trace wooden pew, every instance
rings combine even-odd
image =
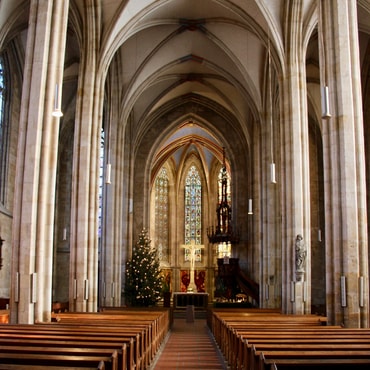
[[[348,369],[358,368],[362,365],[363,367],[370,364],[369,351],[353,350],[349,350],[346,351],[342,350],[338,351],[334,350],[327,351],[323,350],[302,351],[267,351],[259,353],[256,352],[257,361],[255,367],[252,367],[251,370],[264,370],[271,369],[271,365],[272,365],[279,369],[277,365],[280,361],[280,366],[285,366],[289,365],[294,367],[301,366],[305,364],[314,364],[319,365],[320,368],[324,368],[324,363],[328,366],[334,366],[336,369],[344,367]]]
[[[324,358],[294,359],[289,358],[279,359],[265,359],[262,355],[261,360],[264,364],[259,367],[265,370],[290,370],[299,368],[303,368],[307,370],[316,370],[321,368],[325,368],[327,370],[339,370],[337,369],[345,370],[364,369],[369,369],[370,365],[370,359],[345,359],[339,358],[328,359]]]
[[[0,343],[7,344],[11,344],[10,340],[20,343],[23,345],[43,342],[47,341],[49,346],[56,346],[60,345],[72,347],[100,349],[98,348],[109,348],[117,350],[120,364],[120,369],[140,369],[142,359],[140,356],[140,339],[139,334],[131,333],[128,334],[122,333],[120,329],[114,330],[109,330],[105,327],[98,330],[88,330],[91,328],[81,328],[81,329],[62,327],[57,328],[52,325],[23,325],[18,324],[10,325],[0,326]]]
[[[52,318],[63,324],[78,325],[83,324],[96,325],[110,325],[117,326],[117,324],[122,322],[124,326],[129,326],[131,329],[138,326],[144,328],[144,330],[149,330],[145,337],[146,337],[145,342],[142,347],[145,351],[145,364],[147,367],[154,357],[169,329],[170,325],[170,309],[158,309],[156,308],[147,310],[118,308],[111,308],[98,313],[76,313],[54,314]]]
[[[276,328],[287,327],[299,328],[304,327],[325,327],[327,319],[316,315],[285,315],[275,312],[244,312],[240,311],[226,312],[219,312],[217,309],[214,313],[214,317],[211,330],[217,343],[219,343],[220,348],[226,359],[231,365],[235,367],[239,357],[237,351],[240,346],[238,335],[236,334],[238,330],[248,329],[259,329],[267,327],[269,328],[276,327]]]
[[[156,352],[169,329],[169,309],[146,312],[146,310],[138,310],[103,313],[72,313],[52,314],[55,323],[41,323],[30,325],[0,325],[0,342],[2,346],[17,346],[13,341],[17,341],[24,346],[28,342],[33,344],[33,346],[48,343],[48,348],[58,346],[72,348],[71,344],[82,351],[88,348],[98,348],[115,349],[121,359],[119,368],[140,370],[148,367]],[[125,344],[125,351],[121,350]],[[121,353],[125,352],[125,358]]]
[[[328,366],[347,366],[342,360],[348,356],[361,366],[369,363],[370,355],[370,329],[346,329],[339,326],[327,326],[326,318],[313,315],[284,315],[277,313],[271,313],[225,312],[214,311],[211,323],[211,329],[220,348],[232,369],[281,369],[299,367],[299,362],[303,365],[318,356],[318,361],[325,358]],[[307,359],[301,354],[307,354]],[[337,355],[330,357],[330,353]],[[292,356],[299,353],[299,356]]]
[[[104,312],[96,313],[68,313],[52,314],[53,319],[60,323],[75,325],[113,325],[117,325],[117,322],[122,321],[123,325],[129,325],[131,328],[140,326],[145,330],[149,330],[144,345],[146,351],[145,358],[146,365],[148,365],[153,358],[159,348],[169,329],[170,325],[170,320],[169,309],[164,310],[152,311],[147,312],[146,310],[141,311],[137,310],[111,310],[108,314]]]
[[[370,344],[357,344],[353,343],[349,344],[335,344],[327,343],[325,344],[281,344],[265,345],[253,344],[250,349],[249,354],[249,362],[246,367],[250,369],[259,369],[267,356],[274,359],[283,358],[315,358],[318,354],[320,358],[326,358],[330,357],[338,359],[341,358],[364,358],[370,360]]]
[[[239,311],[234,310],[230,312],[214,310],[210,329],[211,329],[217,343],[222,343],[227,346],[228,342],[228,338],[233,334],[231,332],[237,327],[241,328],[246,326],[261,325],[261,324],[270,326],[273,323],[277,325],[288,325],[293,326],[297,325],[300,326],[304,325],[321,326],[326,325],[327,321],[325,317],[314,315],[286,315],[276,312],[267,312],[263,311],[259,313],[255,311],[251,312],[238,310]]]
[[[263,328],[258,330],[242,331],[236,333],[233,355],[230,360],[234,368],[241,369],[242,364],[248,364],[248,355],[252,345],[256,345],[271,344],[272,346],[282,344],[287,346],[297,344],[324,344],[331,343],[332,345],[343,344],[349,345],[366,344],[370,344],[370,330],[364,329],[349,329],[337,328],[334,330],[330,327],[323,327],[315,329],[304,327],[295,330],[288,328],[273,329]]]
[[[135,347],[135,358],[134,365],[136,368],[145,367],[149,365],[169,329],[168,309],[165,310],[151,312],[135,310],[120,312],[110,312],[109,314],[85,313],[52,314],[53,318],[58,321],[58,325],[54,327],[44,323],[40,325],[49,326],[49,329],[58,330],[65,330],[66,326],[69,326],[68,330],[70,335],[74,326],[79,332],[93,329],[104,333],[99,336],[105,335],[108,326],[110,334],[113,330],[133,336],[140,335],[140,341],[137,341],[139,347]],[[32,329],[34,332],[35,328],[33,325]]]
[[[48,369],[57,367],[67,369],[69,368],[74,369],[96,369],[101,368],[109,370],[117,370],[117,352],[114,351],[109,354],[102,355],[98,354],[89,354],[85,355],[81,354],[73,354],[65,353],[59,354],[49,353],[46,349],[44,353],[34,352],[23,352],[20,346],[18,350],[10,353],[8,352],[0,352],[0,363],[3,369],[9,369],[11,365],[19,365],[30,370],[31,367]]]
[[[104,361],[100,361],[96,368],[95,366],[90,368],[88,367],[84,367],[80,368],[75,366],[70,367],[46,364],[47,365],[40,364],[34,365],[26,364],[28,365],[16,364],[0,364],[0,370],[69,370],[67,369],[74,370],[106,370]]]

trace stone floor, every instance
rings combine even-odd
[[[187,322],[186,318],[175,318],[173,325],[166,339],[151,366],[149,370],[174,370],[178,369],[199,370],[207,369],[218,370],[224,370],[228,369],[222,356],[206,323],[206,319],[196,319],[192,322]]]

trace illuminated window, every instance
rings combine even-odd
[[[169,262],[169,244],[168,240],[169,234],[169,182],[167,172],[165,168],[162,168],[156,179],[155,184],[155,233],[156,237],[155,244],[158,251],[159,260],[162,262]]]
[[[185,180],[185,244],[191,244],[191,241],[194,241],[196,245],[201,245],[201,241],[202,225],[201,221],[202,209],[202,189],[200,177],[198,171],[195,166],[191,166]],[[189,261],[189,250],[185,249],[185,261]],[[199,249],[199,253],[196,252],[197,259],[195,260],[200,261],[201,257],[201,253]]]
[[[7,160],[8,156],[9,134],[9,124],[7,112],[7,101],[9,89],[8,82],[6,78],[5,67],[5,63],[4,59],[0,54],[0,202],[5,205],[6,197],[6,185],[8,165]]]
[[[101,131],[100,144],[100,156],[99,161],[100,159],[99,168],[99,200],[98,221],[98,237],[101,238],[102,234],[102,223],[103,201],[103,177],[104,169],[105,147],[105,133],[103,127]]]

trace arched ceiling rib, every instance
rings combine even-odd
[[[260,121],[259,115],[262,109],[263,61],[266,57],[266,41],[260,40],[266,33],[266,21],[257,2],[251,1],[246,4],[242,1],[208,0],[178,0],[174,1],[158,1],[152,4],[146,0],[140,4],[127,4],[116,10],[117,14],[108,28],[111,35],[104,37],[106,48],[121,45],[117,51],[122,62],[122,109],[122,121],[126,123],[128,115],[132,113],[137,125],[148,115],[172,100],[186,94],[196,94],[214,101],[217,105],[221,105],[237,118],[241,125],[249,124],[250,117],[254,117],[255,121]]]

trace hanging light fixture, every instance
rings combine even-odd
[[[63,229],[63,238],[62,236],[63,241],[66,241],[67,239],[67,229],[65,226]]]
[[[217,217],[217,223],[216,227],[212,226],[207,229],[207,235],[210,243],[215,244],[227,243],[234,244],[238,244],[240,239],[239,235],[234,233],[231,222],[231,217],[232,211],[227,198],[228,180],[225,157],[225,148],[223,148],[223,163],[221,181],[221,198],[218,204],[216,209]]]
[[[62,117],[63,115],[62,110],[61,112],[60,101],[59,85],[57,83],[55,89],[54,104],[54,109],[52,115],[55,117]]]
[[[248,215],[253,215],[253,200],[250,198],[248,201]]]
[[[111,163],[107,163],[106,168],[106,172],[105,183],[107,184],[111,184]]]
[[[322,95],[321,93],[322,101],[322,118],[325,119],[329,119],[331,116],[330,112],[329,99],[329,90],[328,86],[324,86],[323,88],[322,86]]]
[[[276,184],[276,175],[275,164],[273,161],[270,165],[270,169],[271,183]]]

